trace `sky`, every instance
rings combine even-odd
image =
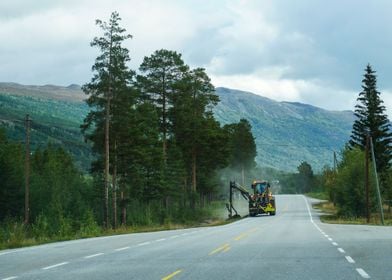
[[[353,110],[361,85],[364,69],[369,62],[377,72],[378,88],[387,108],[388,116],[392,117],[392,43],[392,0],[295,0],[255,0],[251,1],[197,0],[160,1],[156,0],[55,0],[0,0],[0,82],[13,82],[38,85],[53,84],[57,85],[84,84],[92,79],[91,69],[98,51],[89,45],[93,38],[101,35],[101,30],[95,24],[96,19],[108,20],[112,11],[118,11],[122,19],[121,24],[133,37],[124,44],[130,51],[130,68],[137,70],[144,57],[151,55],[156,49],[168,49],[180,52],[185,62],[192,67],[204,67],[215,85],[248,91],[280,101],[291,101],[307,103],[330,110]]]

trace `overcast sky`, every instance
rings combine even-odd
[[[0,0],[0,81],[42,85],[47,84],[68,85],[74,83],[83,85],[92,78],[91,67],[97,54],[96,50],[88,45],[94,36],[100,35],[100,30],[95,24],[95,19],[107,20],[113,10],[117,10],[122,18],[122,26],[135,37],[126,43],[132,59],[130,68],[137,69],[143,58],[158,49],[165,48],[182,53],[184,61],[192,67],[204,67],[215,85],[250,91],[280,101],[298,101],[333,110],[352,110],[361,87],[363,70],[369,62],[378,73],[378,86],[390,116],[392,115],[392,8],[392,1],[386,0],[297,0],[211,1],[193,0],[164,1],[98,0]]]

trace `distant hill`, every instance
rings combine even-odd
[[[328,111],[309,105],[299,103],[279,102],[247,92],[223,88],[216,88],[221,101],[214,111],[216,117],[223,124],[238,122],[240,118],[247,118],[252,125],[258,151],[257,162],[262,166],[266,166],[288,171],[294,171],[301,161],[307,161],[317,170],[332,162],[333,150],[339,151],[349,137],[354,117],[352,111]],[[0,83],[0,126],[5,127],[9,136],[15,140],[24,141],[24,117],[28,112],[33,120],[32,127],[32,144],[35,148],[50,143],[63,146],[73,154],[80,167],[87,171],[92,157],[90,148],[83,140],[79,127],[89,109],[83,101],[86,97],[78,85],[72,85],[65,87],[50,85],[40,86],[28,85],[28,86],[12,83]]]
[[[31,127],[31,143],[33,149],[44,146],[48,143],[55,145],[61,146],[73,154],[78,166],[84,170],[88,170],[92,159],[91,151],[89,146],[84,141],[79,128],[81,123],[88,111],[87,105],[82,101],[85,97],[79,86],[62,87],[50,85],[40,86],[28,86],[12,83],[0,83],[0,126],[5,128],[9,137],[14,140],[24,142],[25,134],[24,119],[26,114],[29,114],[32,120]]]
[[[317,170],[321,170],[325,164],[332,165],[333,151],[340,151],[349,138],[354,120],[353,111],[330,111],[309,105],[295,102],[278,102],[252,93],[225,88],[217,88],[216,91],[221,101],[215,109],[215,116],[224,124],[238,122],[241,117],[249,120],[252,126],[257,146],[257,162],[262,166],[267,166],[285,170],[295,171],[301,161],[307,161]]]

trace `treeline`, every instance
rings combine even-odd
[[[25,223],[25,146],[7,139],[4,131],[0,132],[0,234],[0,246],[16,246],[28,240],[41,241],[98,235],[103,231],[107,232],[121,224],[122,228],[144,226],[196,223],[209,218],[212,200],[222,199],[227,186],[227,181],[222,188],[221,169],[232,170],[245,178],[245,172],[255,167],[256,146],[249,122],[243,118],[237,123],[222,126],[215,118],[212,110],[219,101],[209,77],[203,68],[190,68],[183,60],[181,54],[174,51],[160,50],[145,58],[137,71],[129,69],[130,54],[122,43],[131,37],[120,25],[119,13],[113,12],[108,23],[96,20],[104,35],[93,39],[91,45],[101,50],[92,68],[93,74],[91,81],[83,86],[90,111],[81,126],[86,142],[91,146],[95,159],[88,174],[83,174],[76,166],[71,156],[57,145],[42,146],[32,152],[30,164],[29,224]]]
[[[338,216],[347,217],[365,217],[379,210],[379,205],[377,197],[376,173],[378,176],[383,207],[389,204],[389,210],[392,203],[392,171],[391,167],[392,153],[392,136],[390,123],[386,114],[386,109],[380,96],[380,92],[377,89],[377,80],[375,72],[370,65],[367,65],[362,82],[362,90],[359,94],[355,108],[355,113],[356,119],[354,123],[350,140],[342,151],[340,161],[335,168],[325,168],[322,174],[321,186],[328,195],[329,199],[337,206]],[[366,185],[368,185],[369,193],[369,204],[367,202]],[[374,154],[375,162],[372,158],[372,149]],[[368,158],[368,166],[366,166],[366,158]],[[375,164],[377,173],[373,170]],[[369,205],[369,213],[366,212]]]
[[[119,13],[113,12],[108,22],[96,21],[103,32],[103,36],[94,38],[91,45],[101,51],[92,68],[94,75],[91,81],[82,87],[88,96],[87,103],[91,109],[82,126],[82,130],[87,140],[92,143],[97,159],[93,164],[91,171],[95,181],[95,186],[100,187],[104,208],[96,212],[106,227],[117,227],[119,219],[122,224],[126,224],[133,212],[128,209],[138,209],[139,216],[148,213],[149,218],[163,223],[172,220],[185,220],[194,214],[196,209],[210,202],[218,191],[219,185],[218,171],[229,165],[244,169],[254,164],[256,149],[250,125],[245,119],[238,123],[222,127],[213,115],[212,109],[220,101],[209,78],[203,68],[190,68],[183,60],[180,53],[164,49],[155,51],[152,55],[145,57],[137,72],[128,68],[127,64],[130,59],[129,50],[123,46],[123,42],[131,37],[120,25]]]
[[[95,220],[93,209],[96,202],[96,195],[91,183],[75,166],[73,158],[61,148],[50,145],[44,148],[38,148],[32,154],[30,160],[30,171],[29,182],[30,190],[29,200],[30,224],[24,224],[25,212],[25,145],[8,140],[3,129],[0,132],[0,247],[10,247],[56,239],[65,239],[75,236],[84,237],[98,234],[100,230]]]

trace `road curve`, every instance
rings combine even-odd
[[[290,279],[346,279],[392,279],[392,227],[332,225],[320,223],[318,213],[310,208],[311,200],[301,195],[277,195],[277,215],[248,218],[224,226],[132,234],[61,242],[13,250],[0,250],[0,279],[123,279]]]

